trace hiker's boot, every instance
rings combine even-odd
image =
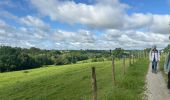
[[[155,69],[154,71],[156,75],[157,71],[157,70]]]

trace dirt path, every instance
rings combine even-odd
[[[146,78],[146,81],[147,85],[146,86],[147,90],[145,94],[146,94],[146,96],[145,100],[170,100],[170,95],[168,91],[166,83],[163,77],[161,72],[159,70],[157,74],[153,73],[152,72],[151,64],[150,63],[149,68]]]

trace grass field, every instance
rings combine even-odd
[[[11,72],[4,73],[0,73],[0,100],[26,100],[24,99],[31,100],[91,100],[92,98],[91,81],[91,67],[94,66],[96,67],[98,92],[98,99],[101,100],[138,100],[142,99],[142,93],[144,90],[144,86],[145,82],[144,81],[147,70],[148,64],[147,60],[141,60],[139,61],[138,61],[133,65],[129,67],[126,66],[126,73],[127,74],[123,75],[122,65],[122,61],[116,61],[116,81],[117,85],[113,87],[112,80],[112,72],[111,61],[88,63],[75,64],[59,66],[52,66],[34,69],[30,70]],[[127,59],[126,63],[128,66],[128,61]]]

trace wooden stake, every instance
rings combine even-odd
[[[116,80],[115,77],[115,67],[114,58],[112,56],[112,71],[113,79],[113,83],[114,85]]]
[[[125,57],[123,57],[123,74],[125,74]]]
[[[97,85],[96,76],[95,67],[92,67],[92,82],[93,96],[93,100],[97,100]]]
[[[131,52],[129,55],[129,67],[131,64]]]
[[[134,63],[134,52],[133,54],[133,65]]]

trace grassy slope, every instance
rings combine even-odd
[[[0,76],[0,100],[21,100],[25,99],[38,100],[55,100],[53,99],[62,100],[90,100],[92,99],[91,92],[91,66],[95,66],[96,68],[97,75],[98,95],[98,99],[101,100],[105,99],[116,100],[132,100],[141,99],[141,95],[140,95],[143,91],[143,90],[145,75],[147,71],[148,62],[145,60],[140,61],[142,62],[137,62],[136,64],[129,67],[126,72],[126,75],[123,75],[122,66],[122,61],[116,61],[116,74],[117,86],[113,86],[112,83],[112,70],[111,63],[110,61],[90,63],[74,64],[70,65],[66,65],[54,67],[49,67],[34,69],[26,71],[20,71],[5,73],[1,73]]]

